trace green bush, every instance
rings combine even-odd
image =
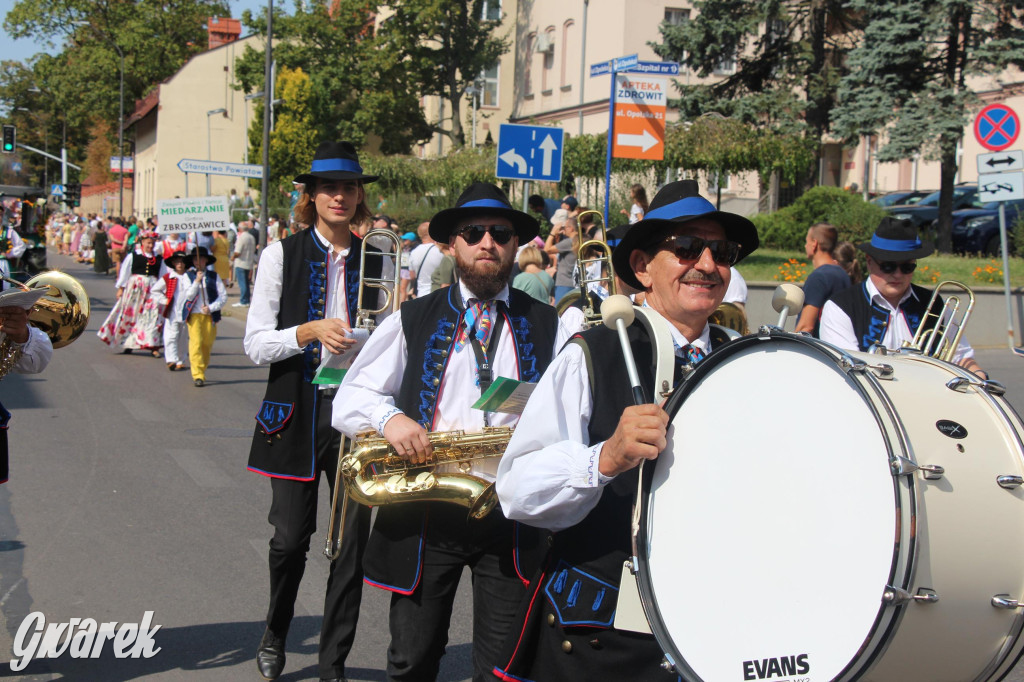
[[[819,186],[810,189],[791,205],[774,213],[755,216],[753,220],[758,230],[762,246],[790,250],[803,248],[808,228],[818,222],[829,222],[838,229],[840,240],[848,240],[854,243],[868,239],[878,224],[886,215],[885,210],[863,200],[861,196],[836,187]]]

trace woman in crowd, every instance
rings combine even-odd
[[[575,284],[575,270],[580,239],[575,219],[569,218],[563,222],[554,226],[545,243],[545,251],[550,255],[558,255],[554,294],[556,303],[564,296],[572,290]]]
[[[162,258],[153,252],[156,239],[155,232],[142,232],[139,238],[139,245],[122,263],[116,285],[118,300],[98,332],[99,338],[112,347],[121,347],[126,354],[136,349],[147,349],[156,357],[161,357],[162,335],[162,323],[161,306],[151,292],[158,278],[169,271]]]
[[[532,243],[522,248],[518,256],[518,262],[521,272],[514,278],[513,287],[525,292],[537,300],[550,305],[553,301],[554,281],[543,268],[545,254]]]
[[[633,224],[643,219],[647,211],[649,206],[645,189],[642,185],[637,183],[631,186],[630,193],[632,205],[628,213],[624,208],[620,212],[624,215],[629,215],[629,224]]]

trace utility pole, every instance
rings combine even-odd
[[[271,93],[264,101],[264,124],[262,146],[262,160],[263,170],[261,182],[261,205],[260,216],[259,245],[262,249],[266,244],[267,234],[270,166],[269,159],[269,152],[271,121],[271,109],[273,105],[273,95],[272,72],[273,0],[268,0],[267,13],[267,34],[265,52],[265,74],[264,93]]]

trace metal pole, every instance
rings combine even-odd
[[[1008,242],[1005,211],[1005,203],[1000,201],[999,208],[1000,244],[1001,242],[1004,288],[1007,316],[1008,346],[1012,352],[1015,346],[1015,335],[1013,327],[1012,304],[1012,300],[1010,284],[1010,275],[1008,249]]]
[[[603,215],[604,225],[609,225],[609,220],[611,168],[612,161],[614,130],[616,79],[617,72],[614,67],[614,61],[611,73],[611,86],[609,102],[609,119],[607,136],[606,167],[605,181],[606,183],[605,192],[604,211]]]
[[[473,99],[472,122],[473,127],[472,134],[472,148],[477,148],[477,115],[478,97],[478,93],[474,91]]]
[[[264,124],[262,143],[262,163],[263,169],[261,183],[261,201],[259,239],[259,245],[262,249],[266,244],[268,213],[269,179],[270,171],[269,151],[271,120],[271,110],[273,106],[272,72],[273,0],[268,0],[267,19],[267,33],[265,53]]]
[[[582,28],[580,77],[579,90],[578,134],[583,135],[583,117],[584,89],[586,69],[586,53],[587,23],[589,0],[584,0]]]
[[[119,141],[118,148],[119,170],[119,213],[122,218],[124,216],[123,205],[124,183],[123,185],[124,171],[123,157],[124,103],[124,58],[123,51],[115,41],[114,45],[118,52],[120,59],[120,76],[119,99]]]
[[[208,148],[207,160],[212,162],[211,139],[211,132],[210,115],[208,112],[207,115]],[[211,196],[210,177],[209,172],[205,173],[206,181],[206,196]]]

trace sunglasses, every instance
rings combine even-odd
[[[893,274],[898,268],[902,274],[910,274],[914,272],[917,266],[916,262],[905,262],[901,263],[891,262],[878,262],[877,264],[881,272],[885,274]]]
[[[698,237],[686,235],[680,235],[668,238],[663,242],[662,246],[668,245],[680,261],[696,261],[701,257],[705,249],[709,249],[715,264],[732,266],[738,259],[741,247],[739,243],[727,240],[706,240]]]
[[[483,239],[485,234],[490,233],[495,243],[499,245],[506,245],[516,234],[513,228],[505,225],[469,225],[462,228],[456,232],[456,236],[460,236],[470,245],[474,245],[478,243]]]

